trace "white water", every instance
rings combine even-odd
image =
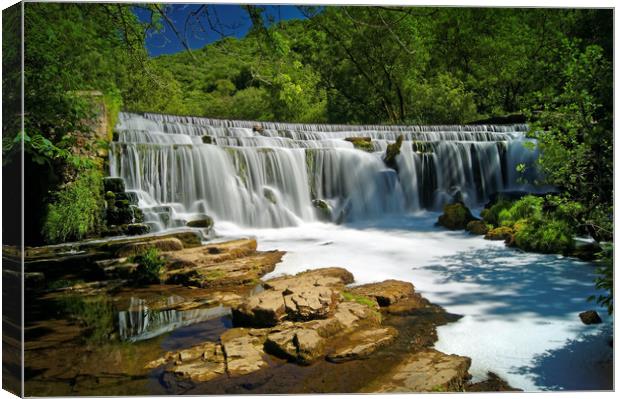
[[[558,389],[609,389],[609,381],[603,381],[600,363],[612,354],[601,331],[610,326],[610,320],[601,326],[583,326],[576,314],[594,306],[585,300],[593,291],[593,265],[557,256],[520,253],[499,242],[491,242],[459,232],[452,232],[433,226],[438,214],[423,210],[438,210],[458,192],[469,206],[481,205],[493,192],[534,188],[519,181],[515,170],[518,163],[532,164],[538,153],[524,148],[526,126],[350,126],[261,123],[261,128],[253,129],[257,122],[231,121],[149,114],[120,114],[119,142],[113,144],[110,154],[110,175],[124,177],[127,188],[138,193],[147,220],[156,231],[180,226],[207,213],[216,220],[216,233],[221,236],[256,235],[261,249],[280,249],[288,252],[273,274],[292,273],[324,266],[343,266],[354,274],[358,284],[393,278],[411,281],[425,297],[464,317],[457,322],[439,328],[438,350],[472,357],[471,372],[478,380],[493,370],[513,386],[527,390]],[[401,134],[405,139],[397,160],[398,172],[386,167],[382,159],[385,148]],[[331,210],[330,220],[346,224],[318,223],[320,214],[312,205],[313,198],[325,201]],[[371,137],[375,152],[369,153],[354,149],[346,137]]]
[[[311,268],[334,266],[344,267],[353,273],[357,284],[380,281],[390,278],[411,281],[422,295],[452,313],[463,315],[461,320],[438,328],[439,339],[435,346],[439,351],[467,356],[472,359],[471,373],[475,380],[483,379],[488,371],[493,371],[513,386],[527,391],[552,390],[610,389],[609,363],[613,353],[607,342],[611,335],[611,324],[604,309],[596,309],[606,322],[597,326],[584,326],[578,318],[578,313],[597,307],[585,299],[593,293],[593,268],[591,264],[559,256],[525,253],[505,247],[503,242],[493,242],[461,232],[448,231],[434,226],[438,213],[431,212],[421,214],[342,226],[320,223],[307,224],[302,227],[250,230],[225,223],[218,225],[218,233],[226,236],[253,235],[257,237],[260,250],[279,249],[288,251],[282,261],[266,279],[283,273],[292,274]]]

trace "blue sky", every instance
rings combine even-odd
[[[246,35],[251,25],[247,12],[238,5],[226,4],[211,4],[208,9],[213,21],[219,21],[218,26],[224,27],[224,32],[227,36],[242,37]],[[151,32],[146,39],[146,46],[150,56],[156,56],[164,54],[170,54],[185,50],[182,44],[178,39],[173,30],[164,23],[164,29],[159,32]],[[221,35],[208,28],[207,19],[201,18],[202,25],[206,28],[204,32],[196,23],[191,24],[196,28],[187,30],[186,41],[191,49],[198,49],[221,38]],[[200,8],[201,4],[192,3],[190,4],[169,4],[170,10],[168,14],[180,33],[183,34],[187,17]],[[286,6],[268,5],[263,15],[266,21],[270,17],[276,23],[282,20],[297,19],[304,18],[303,14],[294,6]],[[146,21],[149,17],[149,11],[137,8],[133,10],[141,20]]]

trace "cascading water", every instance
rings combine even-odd
[[[208,215],[217,220],[230,221],[242,226],[261,227],[285,227],[316,220],[322,213],[313,206],[318,200],[330,209],[328,218],[338,222],[375,218],[386,214],[439,208],[458,194],[469,205],[481,204],[493,193],[504,190],[528,189],[515,171],[518,163],[531,164],[537,157],[536,151],[524,147],[526,125],[406,126],[360,126],[295,124],[221,120],[153,114],[121,113],[117,127],[118,141],[113,143],[110,153],[110,175],[124,178],[128,189],[136,192],[147,222],[156,230],[184,226],[187,221]],[[401,135],[405,138],[397,159],[397,171],[387,167],[382,158],[388,145]],[[374,152],[358,150],[345,137],[370,137]]]

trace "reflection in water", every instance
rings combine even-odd
[[[145,300],[132,297],[128,311],[122,311],[118,313],[119,333],[121,339],[132,342],[149,339],[182,327],[230,315],[230,308],[221,306],[205,309],[195,309],[180,311],[175,309],[161,310],[152,310],[146,304]],[[178,302],[178,297],[173,296],[167,299],[167,305],[171,306]]]

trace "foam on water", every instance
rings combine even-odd
[[[279,249],[287,251],[282,261],[267,278],[284,273],[292,274],[311,268],[334,266],[344,267],[353,273],[358,284],[380,281],[393,278],[412,282],[420,293],[449,312],[464,315],[461,320],[438,328],[439,339],[435,346],[440,351],[472,357],[471,372],[475,380],[483,379],[488,371],[493,371],[513,386],[527,391],[573,389],[611,389],[610,377],[600,370],[612,357],[612,350],[607,343],[612,321],[604,317],[605,323],[597,326],[584,326],[578,318],[579,312],[596,307],[585,299],[595,292],[593,286],[593,268],[591,264],[560,256],[525,253],[504,246],[503,242],[493,242],[461,232],[449,231],[433,226],[438,214],[431,212],[345,226],[310,222],[302,227],[272,229],[241,229],[232,224],[223,223],[218,226],[218,234],[234,236],[251,234],[257,237],[260,250]],[[604,309],[598,309],[600,316],[606,314]]]

